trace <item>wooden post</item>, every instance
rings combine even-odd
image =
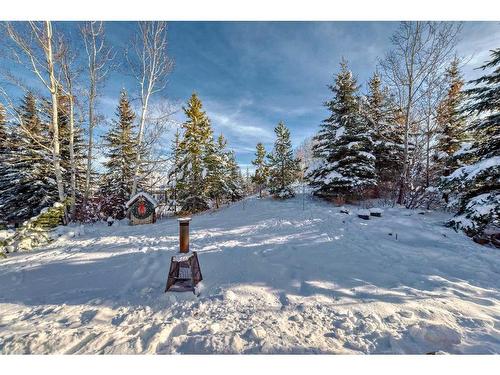
[[[180,249],[180,253],[188,253],[189,251],[189,223],[191,219],[192,218],[186,217],[188,218],[180,218],[178,219],[179,223],[179,237]]]

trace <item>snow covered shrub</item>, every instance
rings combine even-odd
[[[183,212],[190,213],[194,213],[204,211],[210,208],[209,207],[208,201],[205,197],[193,196],[189,196],[184,200],[181,211]]]
[[[3,247],[4,251],[8,252],[25,251],[31,250],[36,247],[46,244],[52,241],[51,230],[62,224],[66,223],[66,218],[65,205],[57,201],[52,207],[43,209],[40,214],[24,222],[22,226],[16,230],[15,234],[7,239]]]
[[[273,195],[274,198],[281,199],[286,199],[291,198],[295,196],[295,192],[293,188],[289,187],[287,187],[283,189],[278,191],[274,194]]]
[[[453,218],[450,222],[449,225],[457,229],[459,228],[464,230],[467,234],[471,236],[483,233],[487,228],[491,232],[500,233],[500,196],[499,192],[491,192],[489,193],[482,194],[471,199],[465,204],[465,208],[461,211],[462,213]]]
[[[481,234],[487,226],[494,226],[500,233],[500,156],[491,156],[487,155],[476,162],[459,168],[450,175],[444,178],[443,186],[456,192],[456,198],[449,203],[450,207],[458,207],[457,216],[450,221],[449,225],[453,227],[462,229],[470,236]],[[481,150],[476,148],[475,152],[480,154]]]
[[[86,203],[82,202],[84,201],[78,203],[76,209],[76,214],[75,221],[83,223],[93,223],[107,218],[110,215],[106,215],[103,211],[103,207],[106,207],[106,211],[109,211],[108,207],[109,203],[107,198],[102,196],[97,196],[88,199]]]
[[[407,193],[407,201],[405,205],[408,208],[412,209],[419,208],[434,209],[443,208],[444,206],[442,198],[442,192],[438,188],[431,186],[425,188],[425,186],[419,185],[413,189],[409,189]]]
[[[55,202],[52,207],[43,209],[40,214],[30,219],[22,225],[25,226],[34,228],[38,228],[46,230],[52,229],[67,222],[65,209],[65,205],[59,202]]]
[[[98,198],[98,206],[99,212],[94,215],[99,216],[103,219],[105,219],[111,216],[113,218],[119,220],[126,218],[126,210],[124,196],[121,194],[107,194],[102,196]]]

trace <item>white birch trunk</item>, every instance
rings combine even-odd
[[[57,81],[55,76],[53,55],[52,46],[52,26],[50,21],[46,21],[47,44],[46,49],[46,54],[47,64],[50,80],[50,89],[52,105],[53,150],[53,163],[57,186],[59,199],[63,203],[65,199],[64,187],[60,163],[60,147],[59,138],[58,115],[58,105],[57,96],[58,90]]]

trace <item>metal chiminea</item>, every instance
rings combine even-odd
[[[179,220],[178,218],[179,224],[179,235],[180,253],[189,253],[189,223],[191,219],[192,218],[180,218]]]
[[[180,247],[177,255],[172,256],[168,278],[165,291],[178,292],[193,291],[191,292],[196,293],[195,286],[202,280],[202,276],[197,254],[196,252],[189,252],[189,223],[192,219],[188,217],[186,218],[179,218],[179,243]]]

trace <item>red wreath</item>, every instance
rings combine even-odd
[[[146,206],[144,200],[140,201],[137,209],[140,216],[144,216],[146,213]]]

